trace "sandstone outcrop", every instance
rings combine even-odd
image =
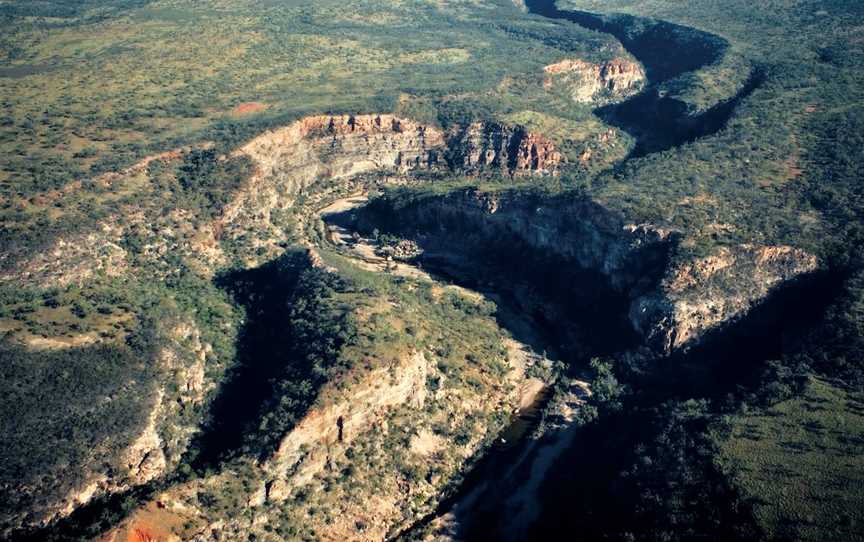
[[[236,151],[233,155],[249,157],[257,171],[235,195],[212,228],[213,234],[221,239],[243,240],[249,250],[261,248],[276,252],[276,245],[286,239],[285,225],[273,217],[292,208],[297,198],[314,184],[337,179],[350,179],[372,171],[406,174],[412,171],[453,168],[470,173],[488,172],[506,175],[555,175],[565,160],[550,141],[538,134],[531,133],[520,127],[510,127],[495,123],[475,123],[446,131],[392,115],[327,115],[307,117],[288,126],[258,136]]]
[[[314,183],[330,179],[343,179],[378,170],[406,173],[412,170],[433,168],[439,164],[446,143],[442,131],[390,115],[323,115],[304,118],[285,127],[262,134],[235,151],[235,156],[247,156],[256,167],[256,173],[249,179],[225,208],[214,229],[222,239],[240,239],[254,232],[249,242],[270,248],[285,239],[286,233],[283,226],[273,215],[291,208],[300,194]]]
[[[294,522],[315,527],[315,536],[322,540],[385,540],[393,528],[400,529],[432,510],[445,484],[482,446],[485,428],[479,428],[468,441],[457,444],[442,435],[484,411],[510,411],[519,400],[514,383],[492,379],[482,393],[469,387],[440,386],[433,392],[429,387],[430,378],[444,382],[433,352],[416,351],[362,373],[346,390],[329,383],[321,393],[322,403],[314,407],[283,437],[274,454],[258,461],[247,458],[231,463],[222,472],[175,486],[157,496],[154,501],[161,509],[161,520],[189,526],[173,528],[174,533],[187,529],[180,539],[197,541],[232,540],[276,530],[290,514]],[[136,511],[129,519],[103,539],[118,542],[154,519],[151,505]],[[441,469],[432,477],[410,480],[401,469],[434,462]],[[227,509],[202,503],[201,495],[228,495]],[[326,495],[333,510],[322,510],[312,495]],[[522,372],[518,371],[515,384],[521,384]],[[320,516],[333,513],[332,521]],[[343,475],[348,467],[354,474]],[[405,445],[394,444],[406,438]]]
[[[633,60],[617,58],[603,63],[597,64],[578,59],[566,59],[543,68],[546,75],[544,82],[545,88],[561,87],[566,89],[576,103],[592,103],[597,104],[620,101],[642,90],[646,83],[646,75],[642,66]]]
[[[759,246],[744,244],[739,246],[718,248],[712,255],[692,261],[670,269],[657,291],[636,300],[631,307],[630,318],[634,326],[648,341],[668,351],[697,342],[708,331],[745,314],[768,295],[774,287],[797,276],[815,271],[819,265],[816,257],[801,250],[786,246]]]
[[[289,216],[297,201],[312,190],[312,186],[338,180],[347,181],[375,171],[403,175],[413,171],[452,168],[470,174],[489,173],[499,175],[556,175],[566,159],[547,138],[520,127],[490,122],[479,122],[444,130],[388,114],[370,115],[322,115],[306,117],[284,127],[263,133],[233,152],[230,157],[246,157],[254,165],[254,174],[237,189],[216,219],[202,222],[185,209],[175,209],[165,216],[160,206],[155,215],[139,207],[124,209],[124,215],[111,217],[90,232],[57,238],[47,249],[11,264],[0,254],[0,282],[21,281],[50,288],[83,283],[100,274],[119,276],[129,271],[130,261],[142,255],[153,267],[172,272],[164,261],[167,254],[178,256],[194,271],[207,277],[231,261],[223,248],[224,243],[241,248],[250,266],[279,255],[292,233]],[[151,156],[124,171],[99,178],[106,185],[120,182],[124,177],[143,175],[153,162],[182,159],[183,149]],[[128,254],[122,240],[130,235],[146,241],[141,254]],[[191,223],[194,231],[185,231]]]
[[[490,171],[501,174],[520,176],[527,175],[556,175],[565,161],[563,154],[559,152],[551,141],[539,134],[529,132],[519,126],[511,127],[496,123],[475,122],[452,130],[448,133],[449,144],[448,161],[454,169],[470,172]]]
[[[272,500],[283,498],[292,489],[302,486],[324,468],[329,459],[330,447],[345,446],[370,429],[375,422],[381,420],[383,412],[390,407],[406,404],[421,409],[426,399],[426,379],[429,371],[428,362],[422,352],[417,352],[395,367],[378,369],[369,374],[363,382],[353,387],[350,398],[312,411],[282,439],[276,452],[265,467],[273,478],[266,483],[271,489],[267,496]],[[277,490],[272,490],[275,484]]]

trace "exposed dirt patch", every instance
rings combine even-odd
[[[800,163],[800,158],[797,152],[792,155],[784,162],[784,166],[786,171],[787,178],[790,180],[800,177],[803,173]]]
[[[446,443],[443,438],[428,430],[424,429],[412,437],[410,444],[411,451],[417,455],[426,456],[433,454],[443,447]]]
[[[235,116],[242,116],[249,115],[261,112],[269,108],[269,105],[259,102],[245,102],[239,104],[232,109],[231,113]]]
[[[121,527],[110,532],[98,540],[98,542],[174,542],[182,539],[175,533],[184,533],[183,525],[190,519],[186,516],[164,508],[160,502],[152,502],[137,512]]]
[[[30,348],[38,350],[47,350],[73,348],[93,344],[99,340],[95,333],[89,333],[68,337],[30,337],[24,341]]]

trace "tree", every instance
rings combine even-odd
[[[616,412],[622,410],[621,396],[627,392],[626,386],[618,381],[614,373],[613,362],[597,358],[593,358],[589,364],[593,372],[593,377],[591,382],[592,400],[601,411]]]

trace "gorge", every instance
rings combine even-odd
[[[759,69],[743,70],[716,99],[697,103],[688,92],[691,77],[732,55],[728,41],[707,32],[659,20],[563,10],[551,0],[524,0],[529,16],[557,25],[574,24],[616,37],[624,48],[595,63],[567,57],[530,76],[602,119],[575,161],[551,134],[501,119],[464,118],[443,123],[395,112],[310,114],[263,132],[224,153],[193,148],[178,149],[101,179],[108,188],[150,174],[174,167],[186,182],[201,160],[248,171],[213,213],[164,212],[157,202],[126,217],[110,215],[88,234],[63,238],[44,252],[28,254],[0,274],[2,282],[28,281],[49,289],[81,284],[94,277],[152,272],[154,282],[176,283],[179,260],[237,308],[236,353],[224,375],[202,369],[214,348],[192,323],[172,328],[178,359],[167,370],[175,379],[150,411],[153,417],[187,415],[196,429],[153,422],[130,453],[130,472],[94,465],[94,473],[60,500],[42,499],[29,514],[4,518],[19,540],[75,539],[97,530],[103,542],[156,539],[229,540],[275,532],[288,539],[314,535],[330,540],[498,540],[550,534],[568,509],[555,501],[571,494],[583,464],[595,489],[608,474],[598,456],[613,446],[590,447],[625,424],[619,411],[603,412],[591,386],[603,382],[602,362],[613,364],[627,393],[622,401],[641,415],[676,398],[718,402],[751,381],[814,323],[837,296],[844,278],[802,247],[750,239],[719,242],[700,252],[691,247],[691,232],[667,222],[636,219],[589,184],[574,183],[591,163],[593,146],[609,146],[618,128],[633,139],[626,156],[601,170],[610,176],[642,159],[719,133],[764,79]],[[644,435],[619,431],[630,449]],[[169,534],[146,534],[159,522],[171,525]],[[806,303],[810,311],[791,311],[795,301]],[[215,390],[203,414],[204,391]],[[194,234],[174,235],[191,224]]]

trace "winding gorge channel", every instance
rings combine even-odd
[[[394,261],[377,255],[373,240],[358,234],[355,229],[357,220],[354,211],[367,203],[367,196],[360,194],[335,201],[317,214],[328,226],[328,241],[339,253],[352,259],[354,263],[364,269],[414,279],[427,280],[447,288],[457,288],[465,296],[492,299],[498,307],[498,316],[502,326],[512,331],[514,337],[503,337],[511,364],[515,369],[520,407],[512,414],[510,424],[499,434],[491,448],[473,468],[456,491],[442,501],[435,512],[422,519],[408,531],[395,537],[400,538],[421,527],[432,527],[439,537],[463,539],[465,527],[470,524],[472,529],[479,527],[473,520],[480,502],[487,502],[503,488],[510,497],[506,505],[519,509],[508,528],[516,536],[537,517],[537,491],[555,460],[572,442],[575,432],[571,426],[579,408],[590,393],[587,383],[577,380],[568,380],[566,386],[528,377],[525,370],[534,365],[548,367],[552,361],[545,358],[553,349],[540,349],[553,341],[541,324],[530,317],[509,296],[478,290],[476,285],[449,273],[442,264],[421,266],[422,258],[416,263]],[[541,433],[545,435],[542,440],[535,438]]]
[[[556,462],[563,458],[579,436],[578,411],[591,391],[585,381],[565,379],[566,384],[549,387],[505,429],[491,450],[477,463],[458,488],[441,502],[436,511],[420,520],[393,539],[412,539],[425,536],[427,540],[520,540],[527,536],[545,504],[540,489],[546,479],[561,474]],[[695,115],[683,104],[667,97],[661,86],[666,82],[718,61],[729,47],[725,40],[697,30],[661,21],[642,20],[629,16],[606,17],[589,13],[558,9],[554,0],[524,0],[529,13],[551,19],[575,23],[584,27],[614,35],[646,69],[650,85],[640,93],[625,101],[600,108],[594,112],[608,123],[629,132],[637,140],[630,159],[668,149],[716,132],[725,126],[736,105],[758,87],[761,78],[753,73],[736,94],[711,108]],[[553,351],[565,339],[549,331],[556,326],[521,306],[512,292],[506,294],[499,289],[483,294],[497,301],[501,314],[519,314],[519,326],[527,327],[540,342],[534,344],[536,351]],[[451,281],[478,289],[478,281],[472,277],[471,265],[461,265],[461,258],[426,254],[421,259],[425,271],[418,271],[431,279]],[[596,348],[565,352],[562,360],[571,368],[570,377],[578,374],[587,364],[587,353],[602,353]],[[356,227],[351,211],[326,217],[337,237],[348,239],[345,228]],[[628,349],[627,330],[621,328],[617,345],[605,345],[606,352]],[[586,321],[595,318],[598,305],[589,301],[584,306],[567,308],[588,313]],[[582,283],[576,280],[570,284],[590,290],[593,277]],[[512,330],[513,319],[504,317],[501,324]],[[598,319],[608,326],[609,318],[601,315]],[[635,26],[642,26],[643,32],[631,33]],[[354,252],[372,250],[365,247]]]
[[[649,85],[642,92],[624,101],[597,108],[594,112],[609,124],[629,132],[637,141],[629,157],[634,158],[669,149],[714,133],[724,128],[739,103],[757,89],[762,82],[762,74],[755,69],[749,74],[743,74],[739,87],[734,93],[704,110],[695,111],[687,104],[674,97],[670,91],[677,79],[686,77],[690,73],[721,61],[729,48],[728,42],[721,37],[696,29],[664,21],[624,15],[600,15],[582,11],[560,10],[554,0],[525,0],[525,5],[530,13],[552,19],[571,22],[590,29],[611,34],[645,67]]]

